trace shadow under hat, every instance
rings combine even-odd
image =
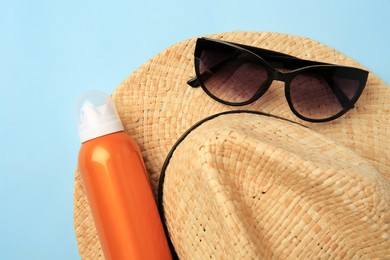
[[[156,198],[161,170],[164,174],[163,199],[164,216],[169,235],[180,258],[246,258],[295,257],[310,258],[315,256],[331,258],[359,256],[369,258],[390,256],[390,157],[390,125],[389,112],[390,88],[371,72],[365,90],[353,109],[339,119],[325,123],[315,124],[300,120],[290,110],[284,97],[284,83],[274,82],[266,94],[257,101],[242,108],[274,115],[279,118],[248,112],[222,114],[204,122],[207,117],[233,110],[233,108],[219,103],[208,97],[200,88],[196,89],[187,86],[186,81],[194,76],[193,55],[196,37],[174,45],[152,58],[133,73],[119,85],[112,95],[127,133],[131,135],[140,146]],[[207,36],[214,38],[260,47],[286,53],[300,58],[351,66],[362,67],[350,58],[322,44],[306,38],[278,33],[231,32]],[[80,255],[84,258],[98,259],[103,257],[78,171],[76,169],[74,201],[74,220]],[[185,138],[180,138],[187,130],[203,119]],[[163,165],[170,151],[172,156],[163,169]]]

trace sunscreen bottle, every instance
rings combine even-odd
[[[115,106],[109,95],[99,91],[92,91],[81,97],[76,108],[78,112],[78,123],[79,135],[82,143],[78,159],[79,168],[83,185],[92,214],[104,255],[106,260],[139,259],[172,259],[171,255],[149,180],[140,150],[135,141],[125,132]]]

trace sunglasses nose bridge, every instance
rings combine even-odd
[[[284,73],[277,70],[274,70],[273,73],[273,80],[281,81],[286,82],[287,76],[288,75]]]

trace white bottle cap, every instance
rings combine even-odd
[[[79,98],[75,108],[75,113],[77,118],[79,135],[81,142],[82,143],[95,138],[115,132],[123,131],[124,129],[114,103],[108,94],[97,90],[93,90],[84,94]]]

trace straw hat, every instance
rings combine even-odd
[[[149,60],[120,84],[112,95],[126,130],[140,146],[156,197],[160,195],[162,214],[172,243],[180,259],[227,258],[237,259],[258,258],[390,258],[390,250],[390,117],[390,88],[371,72],[365,90],[353,109],[337,120],[318,124],[301,121],[291,112],[284,97],[283,83],[275,82],[261,99],[242,108],[249,111],[232,111],[236,108],[223,105],[211,99],[199,88],[188,87],[186,81],[194,75],[193,56],[196,37],[174,45]],[[332,63],[362,67],[350,58],[322,44],[306,38],[276,33],[233,32],[207,36],[214,38],[270,49],[302,58]],[[100,245],[79,176],[76,169],[74,201],[74,222],[80,254],[84,258],[97,259],[102,258]],[[160,194],[158,189],[161,174]]]

